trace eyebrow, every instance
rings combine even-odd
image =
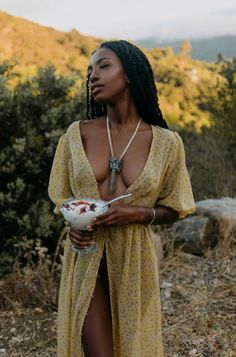
[[[104,57],[99,59],[94,63],[97,64],[104,60],[105,59],[109,59],[110,61],[110,58]],[[88,70],[90,70],[92,67],[90,64],[87,69]]]

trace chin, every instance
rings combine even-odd
[[[99,104],[108,104],[109,100],[109,99],[102,96],[103,95],[99,96],[100,95],[96,96],[95,95],[94,100]]]

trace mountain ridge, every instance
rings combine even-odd
[[[77,30],[73,29],[69,32],[63,32],[50,27],[43,26],[36,23],[20,17],[16,17],[0,11],[0,61],[7,60],[16,60],[17,63],[16,68],[24,72],[24,68],[28,67],[28,73],[35,73],[37,67],[46,65],[52,61],[58,69],[64,72],[69,70],[76,71],[84,76],[85,66],[89,54],[101,43],[102,39],[81,35]]]
[[[175,53],[178,53],[182,42],[185,40],[190,41],[192,48],[191,55],[193,59],[204,60],[204,61],[215,62],[218,60],[218,55],[220,54],[227,58],[231,58],[236,57],[236,35],[223,35],[221,36],[217,36],[206,38],[201,38],[187,39],[173,41],[163,40],[159,40],[153,37],[149,37],[142,39],[136,41],[137,44],[149,49],[157,47],[159,48],[172,47]]]

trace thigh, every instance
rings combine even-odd
[[[82,334],[82,341],[84,352],[86,357],[113,357],[112,325],[111,314],[110,310],[109,287],[107,277],[107,273],[104,264],[104,259],[103,259],[99,270],[99,274],[96,283],[94,291],[86,317],[84,322]]]

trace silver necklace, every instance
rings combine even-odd
[[[111,136],[108,115],[107,117],[107,131],[110,149],[111,156],[109,160],[109,169],[111,172],[109,184],[109,190],[112,194],[115,190],[115,188],[116,174],[120,172],[122,167],[122,160],[124,156],[131,144],[137,132],[140,125],[142,119],[140,117],[140,119],[133,134],[123,152],[120,157],[115,157],[114,153]]]

